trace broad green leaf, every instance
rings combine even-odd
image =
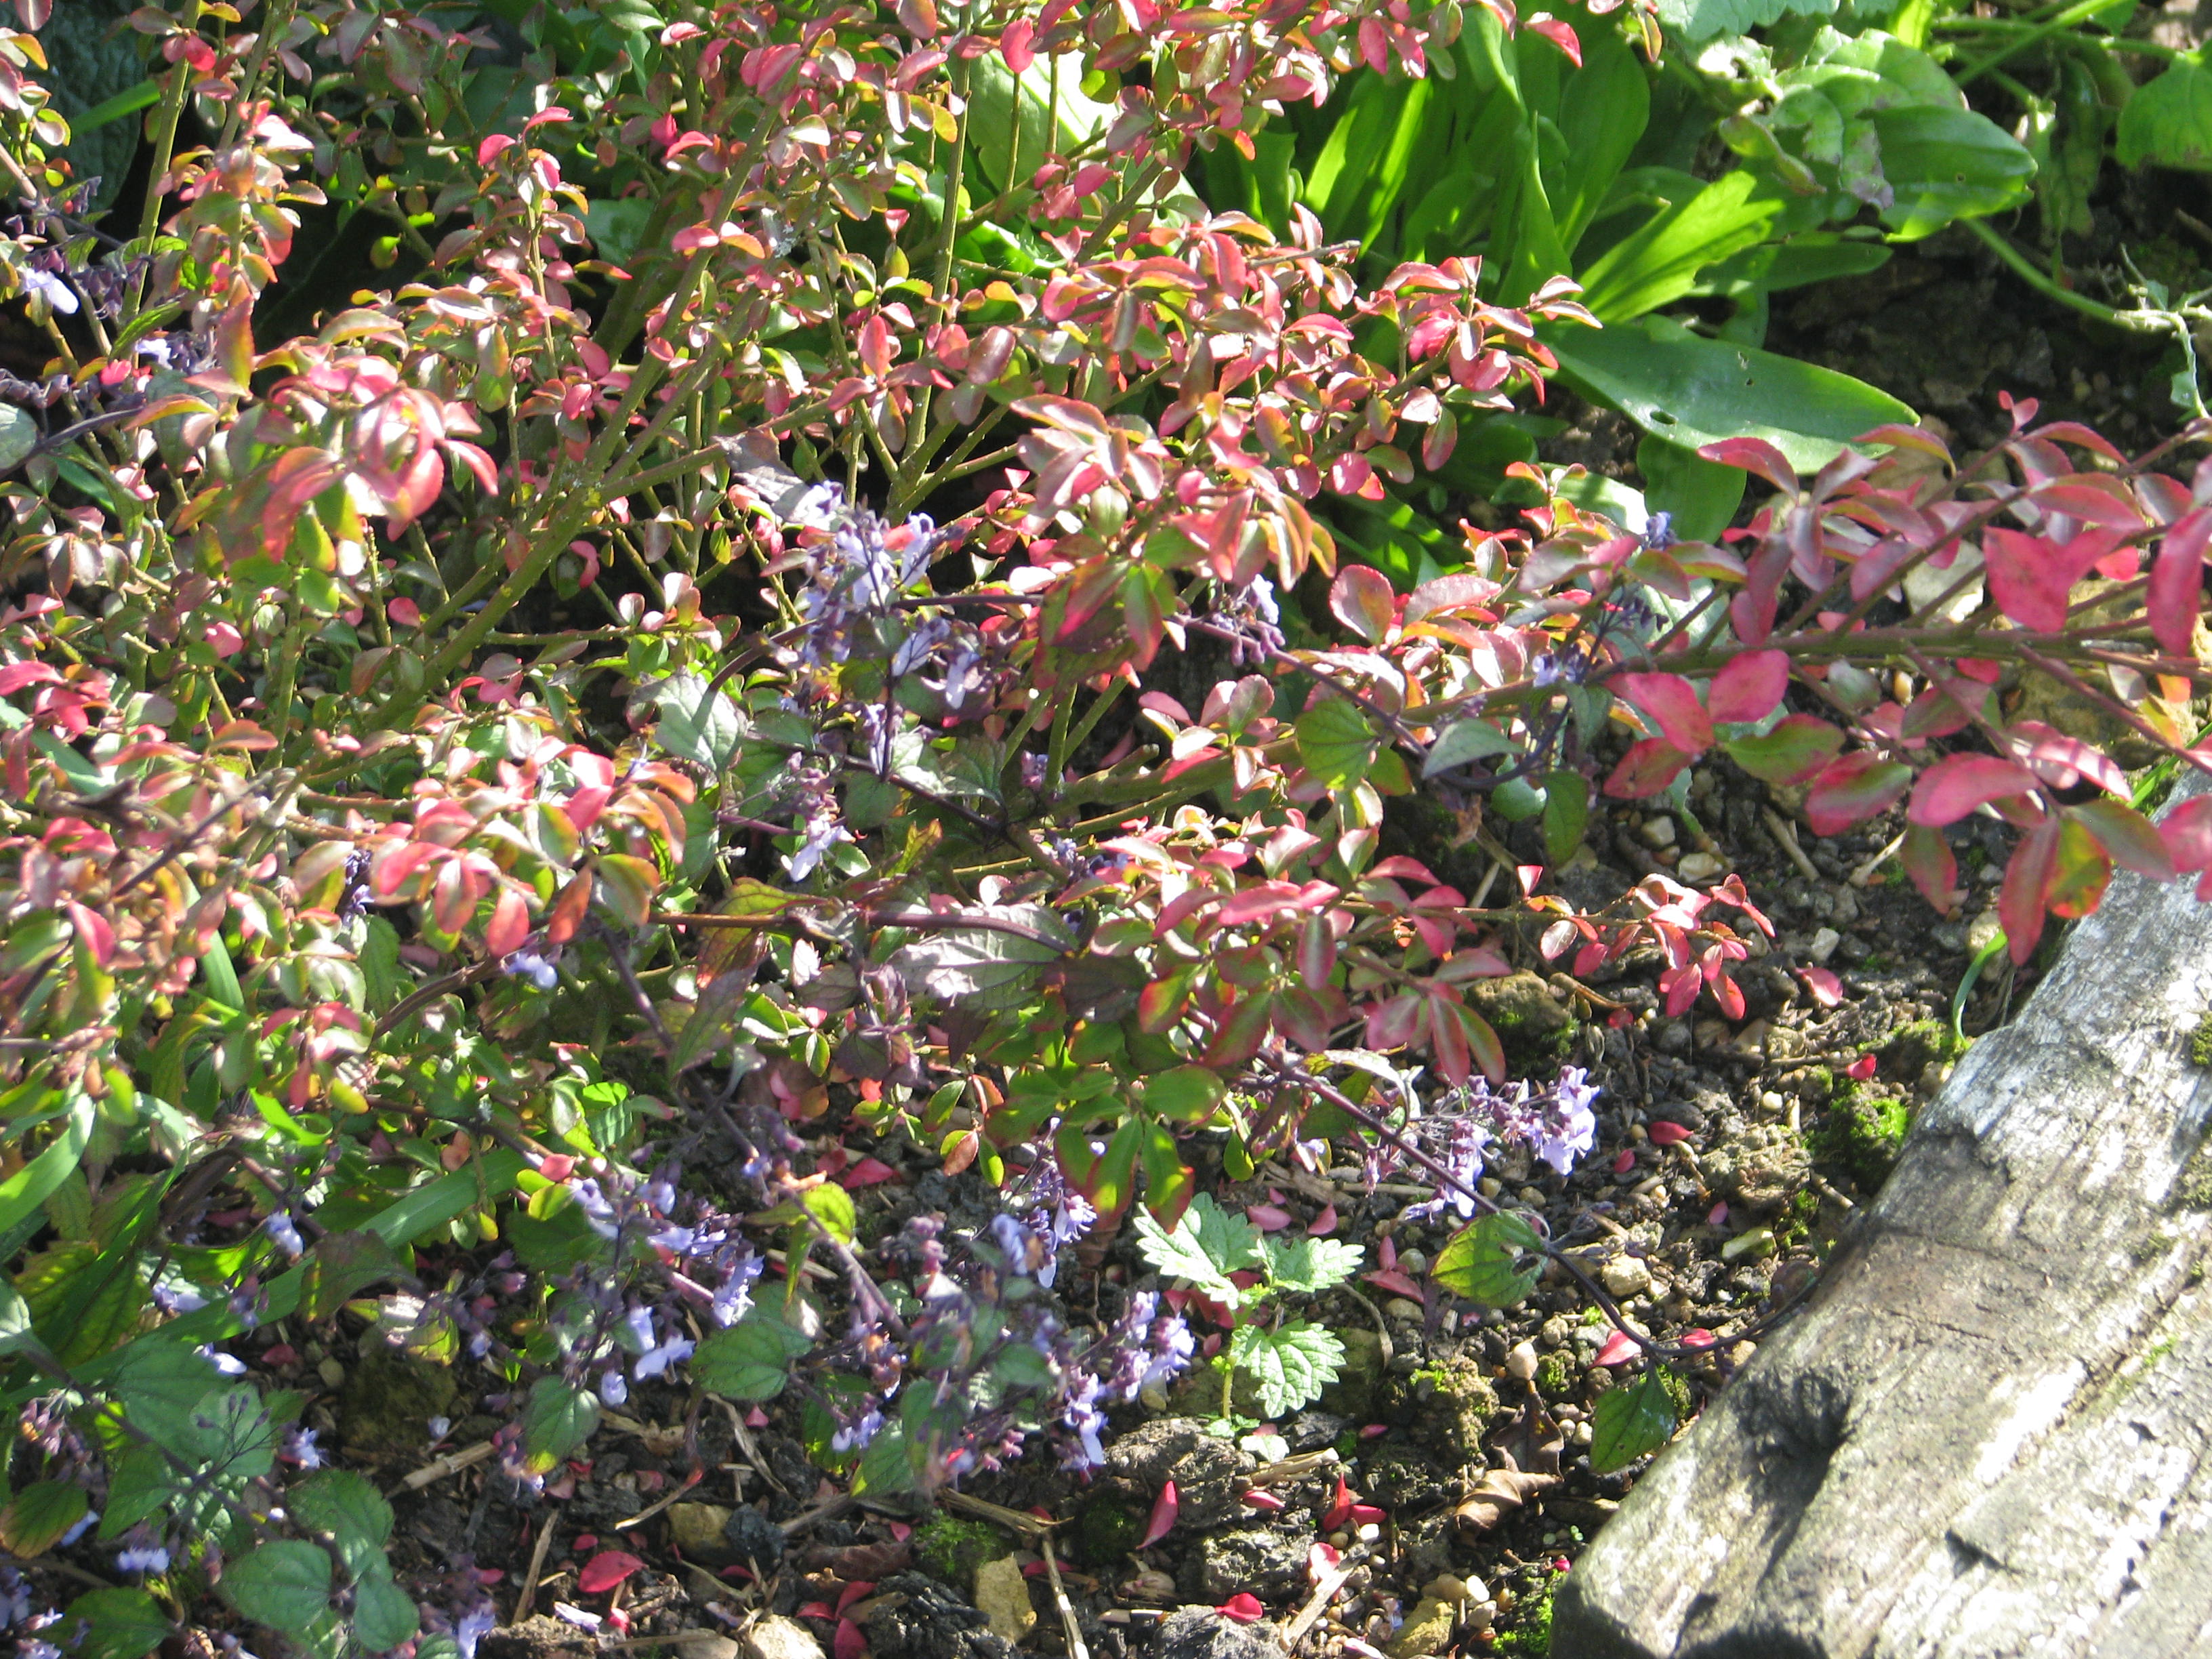
[[[1295,724],[1296,740],[1301,761],[1324,786],[1343,787],[1364,781],[1374,765],[1381,744],[1364,712],[1356,704],[1343,697],[1333,697],[1301,714]]]
[[[1269,1420],[1281,1417],[1317,1400],[1328,1384],[1337,1379],[1346,1351],[1340,1340],[1331,1330],[1295,1320],[1273,1331],[1255,1325],[1238,1328],[1232,1338],[1231,1353],[1236,1364],[1251,1372],[1258,1386],[1261,1414]]]
[[[1085,68],[1079,54],[1038,58],[1017,78],[1000,55],[992,52],[972,59],[968,88],[969,148],[983,177],[995,192],[1017,178],[1026,179],[1045,160],[1048,149],[1066,153],[1101,133],[1116,113],[1115,106],[1091,100],[1080,90]]]
[[[1502,1212],[1481,1217],[1448,1243],[1437,1258],[1431,1273],[1435,1280],[1455,1294],[1490,1306],[1510,1307],[1524,1298],[1534,1285],[1540,1268],[1541,1238],[1516,1212]],[[1524,1267],[1524,1259],[1533,1255],[1539,1260]]]
[[[350,1471],[329,1469],[292,1488],[287,1498],[294,1516],[307,1527],[331,1534],[345,1571],[356,1579],[363,1579],[385,1564],[383,1553],[392,1529],[394,1517],[390,1504],[367,1479]]]
[[[46,1198],[76,1169],[89,1138],[96,1113],[95,1103],[81,1091],[73,1093],[61,1133],[0,1185],[0,1234],[4,1234],[39,1211]]]
[[[1147,1079],[1141,1087],[1144,1109],[1170,1121],[1188,1125],[1200,1125],[1210,1119],[1227,1092],[1227,1085],[1217,1073],[1207,1067],[1187,1064]]]
[[[276,1433],[270,1414],[256,1389],[241,1384],[204,1397],[196,1407],[192,1416],[191,1456],[208,1479],[225,1482],[240,1482],[268,1474],[274,1466]]]
[[[823,1228],[841,1243],[849,1244],[853,1241],[857,1224],[857,1212],[849,1192],[834,1183],[825,1182],[804,1192],[799,1201]]]
[[[0,471],[11,471],[30,457],[44,434],[36,422],[22,409],[10,404],[0,407]]]
[[[1867,118],[1878,137],[1882,174],[1895,198],[1880,215],[1900,240],[1918,240],[1957,221],[1999,212],[2027,201],[2035,171],[2035,161],[2015,139],[1984,117],[1963,109],[1923,106],[1874,110]]]
[[[1720,36],[1741,37],[1791,15],[1829,15],[1836,12],[1836,0],[1657,0],[1656,13],[1667,33],[1692,44]]]
[[[61,1630],[82,1629],[82,1634],[66,1650],[76,1659],[142,1659],[159,1647],[172,1634],[172,1624],[149,1593],[134,1587],[97,1589],[75,1599],[64,1614]]]
[[[1077,950],[1077,943],[1048,908],[1042,905],[971,907],[963,914],[1000,922],[1000,927],[949,927],[915,937],[891,958],[910,988],[945,1002],[966,1002],[986,1009],[1012,1006],[1030,983],[1036,968]]]
[[[312,1321],[334,1316],[345,1304],[374,1284],[405,1276],[409,1270],[392,1246],[375,1233],[356,1229],[326,1234],[313,1243],[301,1265],[306,1271],[298,1311]]]
[[[1241,1305],[1243,1292],[1228,1280],[1230,1273],[1265,1265],[1261,1233],[1245,1217],[1224,1211],[1209,1194],[1200,1194],[1172,1230],[1163,1228],[1149,1213],[1139,1212],[1134,1222],[1142,1255],[1163,1276],[1183,1279],[1231,1309]]]
[[[1588,817],[1588,783],[1578,773],[1556,769],[1547,775],[1545,786],[1545,805],[1542,824],[1547,861],[1555,866],[1565,865],[1582,843]]]
[[[700,1344],[690,1361],[692,1376],[705,1389],[734,1401],[756,1402],[775,1397],[787,1383],[793,1361],[807,1351],[811,1344],[804,1334],[766,1309],[756,1308],[736,1325],[708,1334]]]
[[[1316,1293],[1346,1282],[1357,1270],[1364,1256],[1363,1248],[1329,1237],[1303,1237],[1285,1241],[1267,1238],[1264,1241],[1268,1279],[1277,1289]]]
[[[1784,786],[1803,781],[1834,758],[1842,747],[1843,733],[1833,726],[1812,715],[1790,715],[1765,734],[1724,739],[1722,746],[1732,760],[1753,776],[1770,783]]]
[[[138,1522],[177,1504],[184,1495],[169,1457],[156,1445],[132,1444],[112,1458],[108,1493],[98,1535],[104,1540],[115,1538]]]
[[[743,712],[726,691],[717,687],[708,695],[708,680],[693,673],[672,675],[652,694],[661,713],[653,733],[656,740],[669,753],[719,774],[731,764],[748,732]]]
[[[1587,396],[1620,410],[1646,431],[1690,449],[1736,437],[1759,437],[1774,444],[1800,472],[1815,471],[1860,435],[1881,424],[1914,424],[1914,412],[1893,398],[1849,376],[1765,351],[1703,338],[1670,319],[1654,316],[1599,331],[1562,326],[1539,331],[1560,359],[1563,378]]]
[[[2201,52],[2175,58],[2160,76],[2134,93],[2121,109],[2116,133],[2115,155],[2123,166],[2131,167],[2147,164],[2180,168],[2212,169],[2212,71],[2206,68]]]
[[[420,1623],[416,1604],[392,1579],[388,1564],[379,1557],[377,1571],[363,1577],[356,1588],[353,1624],[361,1647],[371,1653],[383,1653],[397,1647],[416,1633]]]
[[[1431,745],[1423,768],[1425,776],[1431,776],[1478,759],[1517,752],[1517,746],[1494,725],[1477,718],[1462,719],[1446,728]]]
[[[0,1510],[0,1545],[14,1556],[28,1559],[42,1553],[87,1514],[90,1504],[86,1489],[74,1481],[43,1480],[30,1484],[15,1493]]]
[[[532,1385],[523,1419],[524,1446],[533,1466],[547,1469],[583,1448],[598,1425],[599,1414],[597,1401],[589,1391],[568,1385],[556,1377],[543,1377]]]
[[[227,1564],[220,1588],[224,1597],[244,1616],[287,1634],[305,1633],[331,1606],[332,1562],[329,1554],[317,1545],[293,1540],[272,1540]]]
[[[1648,434],[1639,442],[1637,452],[1638,465],[1645,480],[1645,501],[1650,512],[1670,514],[1674,535],[1680,541],[1712,542],[1729,526],[1746,490],[1749,477],[1743,471],[1705,460],[1690,449]]]
[[[1778,183],[1740,168],[1705,185],[1695,195],[1655,216],[1649,222],[1605,252],[1579,276],[1584,289],[1580,301],[1607,325],[1626,323],[1691,293],[1705,270],[1766,240],[1802,219],[1818,216]]]
[[[1592,1472],[1601,1474],[1614,1472],[1664,1445],[1674,1432],[1678,1422],[1674,1398],[1667,1387],[1664,1367],[1655,1363],[1633,1386],[1616,1387],[1600,1395],[1594,1410],[1590,1462]]]

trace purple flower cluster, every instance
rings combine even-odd
[[[1523,1079],[1494,1092],[1482,1078],[1474,1079],[1421,1109],[1417,1102],[1396,1133],[1449,1173],[1450,1183],[1433,1199],[1407,1207],[1406,1218],[1417,1220],[1451,1208],[1465,1219],[1475,1213],[1477,1189],[1492,1150],[1501,1146],[1524,1145],[1562,1176],[1594,1143],[1596,1126],[1593,1103],[1600,1091],[1581,1067],[1565,1066],[1551,1086],[1540,1089]],[[1381,1181],[1407,1164],[1405,1148],[1385,1139],[1369,1145],[1364,1170],[1370,1182]]]
[[[868,508],[850,504],[839,484],[823,482],[807,489],[791,510],[793,522],[825,534],[808,549],[805,565],[808,580],[799,599],[806,632],[799,653],[805,665],[818,668],[847,661],[862,642],[860,637],[904,591],[924,576],[946,535],[925,514],[910,519],[904,544],[895,551],[887,544],[890,527]]]

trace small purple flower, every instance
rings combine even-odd
[[[689,1357],[694,1351],[694,1343],[687,1338],[673,1337],[649,1350],[637,1359],[633,1368],[634,1376],[640,1380],[663,1374],[669,1365]]]
[[[305,1470],[312,1470],[324,1468],[326,1462],[316,1441],[315,1431],[311,1428],[290,1427],[284,1431],[282,1455],[285,1460]]]
[[[93,1508],[70,1527],[57,1540],[58,1546],[65,1547],[74,1544],[101,1520],[101,1511]]]
[[[75,291],[62,276],[50,271],[36,269],[22,272],[22,283],[26,291],[43,296],[53,312],[64,315],[74,315],[80,310],[80,303]]]
[[[628,1398],[628,1384],[618,1367],[605,1370],[600,1376],[597,1390],[602,1402],[607,1407],[617,1407],[624,1404]]]
[[[559,953],[540,954],[526,948],[513,952],[501,960],[501,971],[507,975],[526,978],[541,991],[551,991],[558,983],[557,961]]]
[[[271,1213],[264,1223],[264,1230],[272,1240],[289,1257],[296,1261],[305,1251],[304,1242],[288,1212],[279,1211]]]
[[[171,1560],[171,1552],[161,1545],[124,1549],[114,1557],[118,1571],[159,1574],[168,1571]]]
[[[211,1345],[203,1345],[196,1350],[199,1356],[209,1362],[219,1374],[228,1376],[244,1376],[248,1369],[244,1363],[229,1354],[216,1349]]]

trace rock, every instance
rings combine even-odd
[[[1498,1407],[1497,1396],[1475,1346],[1455,1350],[1445,1349],[1425,1365],[1417,1360],[1407,1376],[1389,1377],[1382,1401],[1383,1419],[1406,1425],[1415,1441],[1449,1465],[1481,1461],[1484,1437]]]
[[[597,1650],[595,1638],[581,1629],[546,1614],[537,1614],[519,1623],[486,1632],[478,1645],[479,1659],[551,1659],[552,1656],[590,1656]],[[819,1659],[819,1648],[805,1659]]]
[[[1965,942],[1968,952],[1978,955],[1990,945],[2002,929],[2002,923],[1995,907],[1991,906],[1978,913],[1967,927]]]
[[[738,1559],[724,1530],[732,1519],[733,1510],[720,1506],[699,1503],[683,1503],[673,1505],[667,1513],[671,1540],[686,1560],[709,1566],[738,1565]]]
[[[1400,1516],[1440,1504],[1455,1492],[1455,1480],[1435,1460],[1415,1448],[1393,1445],[1363,1459],[1363,1474],[1358,1483],[1369,1500]]]
[[[1508,1375],[1516,1380],[1525,1382],[1533,1380],[1540,1362],[1533,1343],[1523,1340],[1509,1351],[1503,1364]]]
[[[1133,1551],[1146,1528],[1146,1513],[1112,1495],[1102,1492],[1089,1498],[1077,1513],[1073,1534],[1073,1554],[1079,1565],[1092,1569],[1111,1567]]]
[[[1296,1413],[1281,1430],[1293,1454],[1317,1450],[1333,1445],[1353,1425],[1344,1418],[1325,1410],[1309,1409]]]
[[[1113,1442],[1107,1452],[1106,1473],[1120,1496],[1149,1508],[1164,1482],[1172,1479],[1178,1490],[1179,1512],[1174,1536],[1186,1539],[1247,1514],[1233,1483],[1255,1461],[1229,1441],[1209,1434],[1196,1418],[1160,1418],[1143,1424]],[[1352,1348],[1350,1337],[1372,1333],[1346,1333],[1347,1351]]]
[[[1652,1272],[1638,1256],[1615,1256],[1596,1274],[1610,1296],[1626,1299],[1629,1297],[1639,1297],[1652,1287]]]
[[[670,1644],[671,1651],[683,1659],[750,1659],[738,1641],[717,1634],[703,1633],[690,1636],[682,1642]]]
[[[1014,1659],[1012,1646],[989,1629],[985,1613],[963,1602],[953,1592],[921,1573],[902,1572],[879,1583],[863,1628],[876,1659]]]
[[[1225,1619],[1210,1608],[1187,1607],[1170,1616],[1157,1630],[1151,1649],[1151,1659],[1283,1659],[1283,1650],[1268,1624],[1242,1625]]]
[[[747,1504],[732,1511],[724,1525],[724,1534],[738,1565],[756,1565],[763,1579],[782,1561],[786,1534],[757,1509]]]
[[[1493,1029],[1510,1054],[1533,1060],[1553,1054],[1575,1028],[1575,1019],[1545,981],[1531,971],[1521,970],[1501,977],[1469,981],[1465,990],[1469,1004]]]
[[[1184,1561],[1178,1575],[1179,1587],[1189,1599],[1218,1604],[1243,1590],[1261,1595],[1290,1591],[1304,1581],[1311,1536],[1295,1534],[1261,1526],[1221,1530],[1202,1538]]]
[[[1386,1650],[1392,1659],[1414,1659],[1443,1654],[1449,1646],[1453,1631],[1458,1621],[1459,1609],[1457,1603],[1425,1594]]]
[[[1802,1144],[1783,1124],[1760,1124],[1703,1153],[1699,1162],[1708,1187],[1731,1203],[1757,1214],[1769,1214],[1778,1210],[1806,1185],[1810,1175],[1810,1160]]]
[[[1815,931],[1806,948],[1806,956],[1815,965],[1826,965],[1833,955],[1843,937],[1834,927],[1822,927]]]
[[[1324,1389],[1320,1402],[1322,1408],[1355,1425],[1374,1420],[1383,1368],[1379,1334],[1365,1328],[1352,1328],[1338,1332],[1346,1353],[1337,1380]]]
[[[1717,879],[1727,872],[1726,860],[1714,854],[1698,852],[1684,855],[1676,866],[1676,876],[1685,884],[1699,884]]]
[[[1425,1310],[1421,1304],[1402,1297],[1389,1298],[1383,1310],[1388,1317],[1403,1322],[1419,1323],[1425,1316]]]
[[[459,1391],[451,1369],[374,1340],[364,1341],[337,1399],[341,1443],[349,1452],[366,1458],[421,1453],[433,1438],[428,1426],[433,1418],[450,1415]]]
[[[1645,817],[1638,831],[1640,838],[1649,846],[1656,849],[1673,845],[1676,839],[1676,830],[1672,817],[1662,813]]]
[[[733,1650],[742,1652],[744,1659],[823,1659],[823,1650],[813,1634],[795,1620],[770,1614],[757,1621],[746,1632],[742,1644],[730,1644]],[[704,1644],[696,1646],[688,1643],[675,1650],[690,1659],[700,1655]]]
[[[984,1564],[975,1571],[974,1589],[975,1606],[985,1613],[990,1630],[1011,1644],[1018,1644],[1038,1620],[1030,1595],[1028,1583],[1016,1558],[1009,1554]]]

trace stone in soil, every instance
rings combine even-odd
[[[1485,1375],[1477,1351],[1445,1349],[1406,1377],[1388,1377],[1383,1404],[1387,1418],[1407,1425],[1414,1440],[1450,1463],[1480,1463],[1483,1457],[1483,1437],[1498,1407],[1498,1395]]]
[[[1173,1536],[1186,1537],[1218,1526],[1245,1513],[1236,1488],[1237,1479],[1254,1464],[1251,1458],[1231,1443],[1207,1433],[1202,1422],[1190,1418],[1164,1418],[1145,1423],[1114,1442],[1107,1450],[1106,1474],[1121,1497],[1150,1504],[1166,1481],[1172,1480],[1178,1489],[1179,1513]]]
[[[738,1559],[724,1530],[732,1518],[732,1511],[721,1506],[699,1503],[673,1504],[668,1513],[670,1540],[685,1560],[708,1566],[738,1565]]]
[[[551,1659],[551,1656],[562,1656],[562,1659],[579,1659],[595,1651],[596,1644],[592,1636],[580,1628],[545,1614],[538,1614],[515,1624],[485,1632],[478,1646],[479,1659]]]
[[[772,1615],[757,1621],[746,1632],[742,1650],[744,1659],[823,1659],[823,1650],[814,1635],[795,1620]],[[676,1650],[688,1656],[698,1650],[689,1642]]]
[[[988,1629],[987,1616],[934,1581],[919,1573],[903,1572],[879,1583],[863,1628],[875,1659],[1012,1659],[1015,1650],[1003,1638]]]
[[[450,1415],[459,1391],[451,1369],[376,1340],[364,1342],[338,1399],[341,1443],[349,1455],[368,1459],[421,1451],[431,1443],[430,1419]]]
[[[1424,1656],[1443,1655],[1450,1645],[1452,1633],[1460,1616],[1459,1604],[1432,1595],[1424,1595],[1388,1648],[1390,1659],[1420,1659]]]
[[[1209,1608],[1183,1608],[1165,1620],[1157,1630],[1152,1650],[1153,1659],[1283,1659],[1283,1650],[1267,1625],[1244,1626],[1225,1619]]]
[[[1218,1603],[1240,1592],[1249,1591],[1264,1598],[1291,1592],[1304,1581],[1311,1535],[1255,1527],[1218,1531],[1200,1540],[1195,1550],[1185,1559],[1178,1576],[1179,1589],[1192,1600]]]
[[[786,1539],[783,1529],[771,1522],[757,1509],[746,1504],[733,1510],[725,1522],[724,1534],[738,1564],[756,1566],[764,1579],[781,1562]]]
[[[985,1613],[990,1630],[1010,1643],[1018,1644],[1038,1621],[1027,1583],[1017,1558],[1008,1554],[978,1566],[975,1577],[975,1600],[976,1607]]]

